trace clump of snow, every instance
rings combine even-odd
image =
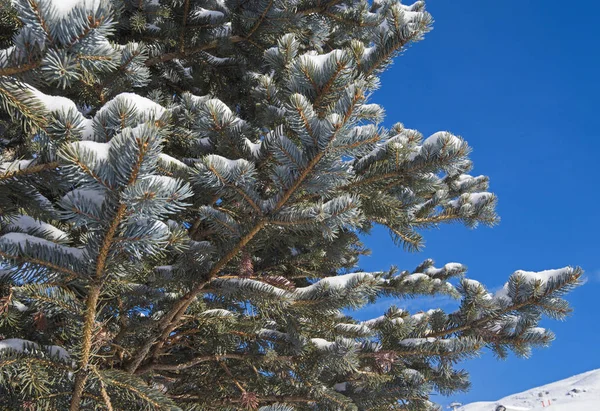
[[[13,172],[17,171],[24,170],[29,167],[33,160],[17,160],[17,161],[1,163],[0,166],[0,172],[6,173],[7,172]]]
[[[331,59],[332,61],[339,60],[343,54],[342,50],[337,49],[327,53],[318,55],[310,53],[304,54],[301,59],[306,63],[309,62],[315,66],[318,70],[322,70],[327,63]]]
[[[479,281],[471,279],[466,279],[466,278],[462,280],[464,283],[471,287],[476,288],[482,287],[481,283]]]
[[[76,198],[80,198],[88,201],[93,204],[102,205],[105,199],[105,193],[103,190],[88,188],[80,188],[72,190],[62,198],[70,202]]]
[[[422,147],[434,148],[438,150],[442,148],[443,146],[455,148],[459,148],[463,143],[463,141],[449,132],[436,132],[429,137],[423,142]]]
[[[370,328],[366,325],[364,323],[358,324],[344,323],[340,323],[335,326],[336,331],[340,332],[344,332],[364,334],[370,334],[371,332]]]
[[[553,269],[536,272],[518,270],[512,275],[519,275],[523,277],[525,281],[531,283],[539,280],[544,287],[549,281],[556,280],[572,272],[572,268],[568,267],[558,269]],[[509,295],[509,284],[507,281],[502,288],[495,293],[494,298],[511,302],[511,298]]]
[[[188,168],[186,164],[175,158],[166,154],[162,153],[159,156],[159,164],[160,164],[166,167],[180,169],[186,169]]]
[[[153,115],[157,118],[163,115],[167,110],[159,104],[149,99],[134,93],[121,93],[107,103],[98,111],[97,115],[106,110],[110,109],[111,107],[121,103],[134,106],[138,113],[147,115],[149,117]]]
[[[448,271],[453,271],[462,270],[466,267],[464,265],[459,263],[452,262],[444,265],[444,268]]]
[[[328,349],[334,345],[335,345],[335,342],[331,342],[321,338],[313,338],[309,341],[311,341],[311,343],[315,345],[317,349],[321,350],[325,350]]]
[[[411,274],[403,278],[403,282],[410,283],[428,279],[431,278],[427,275],[422,273],[414,273],[416,274]]]
[[[77,141],[79,142],[70,143],[75,147],[76,147],[78,151],[81,149],[88,152],[93,153],[97,160],[107,161],[109,154],[110,143],[103,143],[92,141]]]
[[[51,5],[53,6],[57,13],[59,18],[64,18],[70,13],[72,9],[79,5],[85,5],[86,10],[93,11],[97,10],[103,0],[50,0]]]
[[[361,272],[357,273],[353,273],[342,275],[335,276],[324,278],[309,286],[305,287],[298,288],[294,291],[297,296],[301,296],[313,292],[317,288],[325,285],[334,288],[347,288],[351,281],[360,280],[371,277],[373,278],[372,274],[368,273]]]
[[[30,216],[22,215],[11,217],[10,222],[6,227],[10,230],[18,230],[27,233],[36,232],[42,232],[51,238],[51,239],[59,241],[68,239],[68,234],[50,224],[36,220]]]
[[[277,340],[281,340],[285,341],[289,340],[289,335],[285,333],[276,330],[266,329],[263,328],[258,331],[257,335],[262,338],[265,338]]]
[[[383,315],[372,319],[363,321],[360,323],[362,326],[369,327],[373,327],[387,320],[389,323],[397,325],[402,324],[404,323],[404,319],[400,317],[392,318]]]
[[[28,86],[33,95],[42,103],[49,112],[63,111],[67,112],[71,110],[75,112],[79,112],[75,103],[71,100],[67,98],[60,96],[55,96],[47,95],[36,89],[30,86]]]
[[[203,311],[200,315],[200,316],[209,317],[229,317],[234,315],[232,312],[224,309],[211,309],[209,310]]]
[[[419,346],[426,343],[432,343],[436,341],[436,339],[431,337],[426,337],[428,338],[410,338],[399,341],[401,345],[410,346]]]
[[[19,246],[22,250],[27,244],[51,247],[64,252],[68,253],[77,258],[82,258],[84,250],[79,248],[69,247],[63,246],[47,240],[27,234],[21,233],[16,233],[8,233],[0,237],[0,244],[6,243]]]
[[[31,347],[35,349],[40,349],[40,345],[34,342],[26,340],[15,338],[0,340],[0,351],[7,350],[12,350],[18,352],[24,353],[28,353]],[[42,346],[42,348],[48,351],[51,356],[58,356],[61,360],[65,360],[69,358],[70,354],[62,347],[55,345],[50,345],[46,346]]]
[[[21,312],[24,312],[28,310],[28,307],[24,304],[16,300],[12,300],[11,305],[17,310]]]
[[[211,21],[212,22],[216,21],[224,17],[224,15],[222,12],[214,10],[210,10],[202,8],[197,8],[193,14],[193,17],[200,19],[207,19]]]
[[[362,321],[361,324],[368,326],[373,326],[385,320],[387,316],[383,315],[369,320]]]
[[[245,143],[253,157],[258,158],[262,146],[262,142],[254,143],[248,139],[246,137],[245,142]]]
[[[456,208],[460,206],[460,202],[462,199],[463,204],[467,204],[473,206],[477,206],[494,198],[494,194],[489,192],[479,192],[475,193],[467,193],[463,194],[457,199],[449,201],[448,204],[453,207]]]
[[[558,279],[568,274],[572,270],[568,267],[564,268],[546,270],[538,272],[532,272],[520,270],[516,271],[515,274],[523,276],[528,282],[539,281],[545,284],[550,281]]]

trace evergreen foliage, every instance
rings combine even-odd
[[[554,334],[537,326],[543,315],[562,320],[571,310],[562,296],[580,282],[581,269],[571,267],[537,273],[516,271],[501,291],[492,295],[483,285],[465,277],[466,267],[453,262],[437,268],[430,259],[413,269],[361,272],[357,259],[368,252],[359,239],[378,224],[387,227],[394,242],[410,251],[421,250],[423,231],[454,221],[472,227],[497,223],[487,177],[470,175],[469,145],[461,138],[443,131],[426,138],[401,124],[383,128],[384,109],[367,101],[379,84],[378,76],[401,52],[431,29],[432,19],[420,1],[406,6],[395,0],[85,0],[15,0],[0,10],[0,153],[0,406],[6,409],[208,410],[212,409],[311,410],[435,410],[428,396],[434,391],[444,394],[469,389],[468,375],[458,364],[487,348],[503,358],[511,351],[526,357],[532,348],[549,345]],[[461,300],[458,311],[406,312],[400,300],[425,295],[447,295]],[[378,318],[360,322],[347,313],[388,296],[399,301]]]

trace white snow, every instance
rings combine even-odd
[[[224,317],[233,316],[234,314],[230,311],[223,309],[212,309],[204,311],[200,314],[200,316],[213,317]]]
[[[464,278],[463,281],[470,286],[474,288],[478,288],[483,286],[481,284],[480,282],[476,280]]]
[[[36,220],[30,216],[20,215],[19,216],[11,217],[8,227],[11,231],[16,229],[28,233],[31,231],[40,231],[44,233],[54,240],[64,240],[68,238],[68,234],[50,224]]]
[[[349,282],[355,279],[362,279],[366,277],[371,277],[371,274],[367,273],[361,273],[354,273],[342,275],[335,276],[322,279],[318,282],[322,284],[325,283],[332,287],[342,288],[346,287]]]
[[[28,310],[28,307],[24,304],[16,300],[12,300],[12,306],[16,309],[21,312],[24,312]]]
[[[22,250],[25,245],[30,244],[34,244],[43,246],[52,247],[59,249],[72,255],[77,258],[82,258],[84,250],[79,248],[69,247],[63,246],[44,239],[27,234],[21,233],[14,233],[8,233],[0,237],[0,243],[8,243],[18,245]]]
[[[555,382],[505,397],[497,401],[470,403],[458,409],[460,411],[494,411],[498,405],[503,405],[509,411],[541,410],[548,411],[598,411],[600,407],[600,368]]]
[[[549,281],[557,279],[566,274],[572,269],[569,268],[562,268],[558,269],[545,270],[538,272],[532,272],[520,270],[516,271],[515,274],[519,274],[525,277],[528,282],[539,281],[545,284]]]
[[[489,192],[478,192],[476,193],[466,193],[461,195],[459,198],[463,200],[464,204],[469,204],[473,206],[477,206],[482,203],[494,197],[494,194]],[[449,205],[455,208],[459,207],[460,203],[459,199],[455,199],[448,202]]]
[[[335,342],[331,342],[321,338],[312,338],[310,341],[320,350],[324,350],[329,348],[335,344]]]
[[[173,157],[163,153],[162,152],[159,156],[159,162],[168,167],[180,169],[188,169],[187,165],[179,160]]]
[[[0,50],[0,65],[4,66],[8,65],[9,61],[12,57],[14,52],[17,51],[18,53],[18,49],[14,46],[12,46],[6,49]]]
[[[30,86],[28,86],[33,95],[44,105],[49,112],[52,112],[64,110],[66,113],[70,109],[75,112],[79,112],[75,103],[71,100],[67,98],[60,96],[55,96],[47,95],[36,89]]]
[[[262,142],[254,143],[248,139],[246,137],[245,142],[245,143],[248,148],[253,156],[253,157],[258,158],[262,144]]]
[[[6,173],[7,172],[13,172],[17,171],[24,170],[29,167],[33,160],[18,160],[16,161],[10,162],[0,163],[0,172]]]
[[[79,141],[77,142],[71,143],[77,150],[84,149],[84,151],[95,153],[94,154],[97,160],[104,160],[104,161],[108,160],[109,153],[110,143],[101,143],[93,141]]]
[[[133,104],[140,113],[148,113],[152,112],[158,117],[162,116],[166,109],[157,103],[149,99],[134,93],[121,93],[112,100],[115,101],[118,99]]]
[[[10,349],[19,352],[28,352],[28,347],[39,349],[40,345],[34,342],[26,340],[15,338],[0,340],[0,351]],[[52,356],[58,355],[59,358],[63,360],[67,359],[71,356],[65,349],[59,346],[53,345],[43,346],[43,348],[49,351]]]
[[[474,205],[478,205],[478,204],[486,201],[492,197],[493,197],[493,194],[488,192],[480,192],[478,193],[474,193],[470,194],[469,201],[470,203]]]
[[[548,281],[553,280],[559,278],[564,275],[568,274],[572,270],[569,266],[564,268],[546,270],[538,272],[532,272],[528,271],[518,270],[513,275],[520,275],[524,277],[525,281],[530,283],[536,281],[540,281],[544,287]],[[502,288],[495,293],[494,297],[497,299],[503,299],[509,302],[512,300],[509,296],[509,287],[507,281]]]
[[[94,204],[100,205],[104,202],[105,198],[105,193],[103,190],[87,188],[79,188],[74,190],[73,190],[66,194],[63,198],[71,201],[75,198],[81,198],[86,200]]]
[[[284,340],[284,341],[289,339],[289,335],[285,333],[276,330],[266,329],[262,328],[264,329],[260,329],[257,333],[257,336],[264,338],[268,338],[278,340]]]
[[[426,139],[425,140],[422,145],[424,147],[438,148],[439,149],[442,145],[442,141],[445,141],[447,146],[454,146],[454,148],[458,148],[461,144],[462,146],[462,142],[459,138],[448,132],[436,132]]]
[[[448,271],[450,271],[459,270],[464,268],[464,265],[459,263],[453,262],[445,264],[444,268]]]
[[[309,286],[297,288],[295,291],[295,295],[301,296],[307,293],[311,292],[318,287],[326,285],[332,288],[346,288],[351,281],[356,280],[361,280],[367,277],[372,277],[372,274],[368,273],[360,272],[358,273],[353,273],[324,278]]]
[[[341,56],[344,51],[337,49],[325,54],[316,55],[307,53],[303,55],[302,59],[305,63],[310,61],[318,69],[323,69],[323,68],[332,56],[334,57],[333,61],[338,60]]]
[[[399,341],[401,345],[412,346],[418,346],[427,343],[431,343],[436,341],[436,339],[431,337],[426,337],[428,338],[410,338]]]
[[[336,331],[341,332],[347,332],[354,333],[367,334],[372,333],[370,329],[367,325],[363,324],[340,323],[335,326]]]
[[[96,116],[111,107],[120,103],[120,102],[125,104],[134,106],[139,114],[142,114],[144,118],[158,118],[162,116],[166,110],[166,109],[159,104],[149,99],[134,93],[121,93],[104,105],[98,112]]]
[[[202,8],[199,8],[194,11],[193,17],[201,19],[208,19],[212,22],[219,19],[224,17],[224,15],[221,11],[210,10]]]
[[[53,5],[58,14],[59,18],[63,18],[67,16],[70,11],[75,7],[79,5],[85,4],[87,10],[95,11],[99,6],[102,0],[50,0],[49,2]]]
[[[428,275],[421,273],[417,273],[406,276],[407,277],[403,278],[403,282],[411,283],[412,282],[416,282],[422,280],[426,280],[430,278]]]
[[[384,315],[368,320],[362,321],[361,324],[368,326],[372,326],[377,324],[385,320],[385,315]]]

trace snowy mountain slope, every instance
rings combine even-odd
[[[495,411],[498,405],[504,405],[507,411],[543,410],[548,411],[600,411],[600,368],[559,381],[525,391],[521,393],[511,395],[494,402],[476,402],[458,408],[459,411]]]

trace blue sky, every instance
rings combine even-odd
[[[464,402],[491,400],[595,368],[600,368],[600,323],[595,302],[600,291],[600,262],[598,258],[600,223],[597,209],[600,172],[596,163],[600,152],[600,118],[598,114],[600,91],[598,76],[600,29],[597,25],[600,3],[586,0],[570,4],[551,0],[511,2],[430,0],[426,7],[435,19],[434,30],[422,41],[409,48],[382,77],[382,88],[371,99],[386,108],[388,126],[398,121],[427,135],[445,129],[465,138],[473,148],[474,175],[487,174],[491,180],[491,190],[499,196],[498,211],[502,219],[497,227],[472,230],[451,224],[425,233],[427,247],[421,253],[409,254],[393,246],[385,230],[377,230],[365,241],[373,250],[372,256],[362,259],[362,269],[377,270],[395,264],[404,269],[412,269],[425,258],[433,258],[440,265],[455,261],[469,266],[468,276],[479,280],[492,289],[501,286],[516,269],[535,271],[577,264],[586,270],[588,283],[568,296],[576,312],[565,322],[545,321],[543,325],[553,330],[558,337],[551,348],[536,351],[528,361],[512,357],[505,361],[497,361],[489,354],[463,364],[472,376],[472,391],[449,398]],[[365,318],[381,314],[385,307],[380,305],[359,313]],[[415,310],[434,307],[399,301],[398,306]],[[450,400],[436,397],[436,402],[447,404]]]

